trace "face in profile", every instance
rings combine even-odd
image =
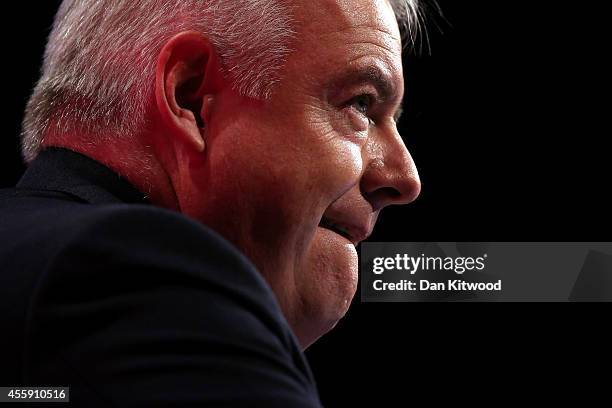
[[[218,95],[214,117],[207,131],[206,166],[202,180],[196,180],[201,196],[194,216],[229,239],[253,261],[273,289],[290,324],[304,347],[333,327],[346,312],[356,291],[358,260],[355,246],[372,232],[380,210],[388,205],[409,203],[419,194],[420,184],[415,166],[396,128],[396,118],[403,96],[403,83],[400,33],[391,7],[386,0],[364,2],[355,0],[347,2],[327,1],[303,2],[295,8],[297,34],[293,51],[283,69],[282,79],[269,100],[257,101],[239,96],[235,91],[226,88]]]

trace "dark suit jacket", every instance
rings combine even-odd
[[[44,386],[70,386],[71,406],[106,406],[147,407],[157,406],[306,407],[320,406],[316,388],[306,361],[270,289],[253,265],[229,243],[208,228],[179,214],[149,205],[141,193],[106,167],[82,155],[63,149],[48,149],[33,162],[15,189],[0,191],[0,329],[2,345],[0,352],[1,385]]]

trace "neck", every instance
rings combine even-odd
[[[125,140],[119,137],[113,138],[112,141],[90,144],[91,138],[82,135],[78,137],[73,135],[60,137],[52,136],[46,136],[42,147],[63,147],[85,155],[103,164],[124,178],[139,190],[146,194],[147,199],[156,205],[173,210],[179,210],[179,205],[174,188],[168,175],[151,150],[136,142],[132,138]]]

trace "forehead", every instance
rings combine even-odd
[[[399,29],[393,10],[387,0],[315,0],[296,2],[295,15],[298,34],[295,57],[298,67],[314,76],[328,74],[345,68],[349,65],[367,60],[376,65],[382,65],[393,74],[401,77],[401,42]]]
[[[373,41],[389,48],[397,48],[401,53],[401,46],[399,29],[391,6],[387,0],[314,0],[299,3],[296,10],[297,23],[304,38],[313,41],[328,39],[335,37],[342,37],[346,40],[353,42],[375,38],[380,41]]]
[[[304,17],[303,23],[305,27],[317,32],[332,31],[339,29],[349,29],[353,27],[369,27],[382,29],[393,35],[394,28],[398,31],[397,36],[399,39],[399,33],[392,8],[388,0],[314,0],[310,1],[299,1],[295,8],[300,12],[295,14],[297,18]]]

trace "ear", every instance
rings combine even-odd
[[[170,134],[189,149],[193,149],[198,152],[203,152],[205,148],[205,128],[209,122],[215,95],[223,86],[223,77],[218,59],[213,46],[206,38],[199,33],[191,31],[186,31],[178,34],[168,41],[161,50],[157,63],[156,70],[155,96],[159,116]]]

